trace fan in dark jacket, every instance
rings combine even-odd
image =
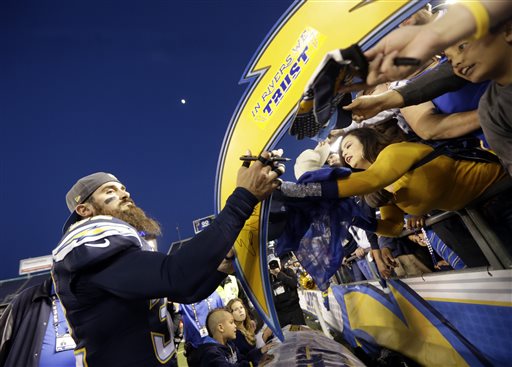
[[[0,366],[5,367],[33,367],[50,366],[55,367],[75,365],[75,358],[73,353],[74,343],[59,346],[56,351],[56,342],[70,341],[71,339],[67,330],[68,327],[59,302],[52,287],[52,281],[49,276],[42,284],[30,287],[21,292],[10,304],[0,318]],[[57,321],[58,339],[55,334],[55,316]]]
[[[253,364],[245,359],[240,353],[233,342],[236,338],[236,325],[232,314],[224,309],[215,309],[210,312],[206,321],[209,334],[213,336],[206,337],[203,344],[199,345],[197,352],[199,362],[198,367],[234,367],[252,366]]]
[[[295,273],[290,269],[281,269],[278,260],[271,260],[269,263],[270,278],[273,294],[274,302],[281,328],[289,324],[296,325],[306,325],[303,313],[300,307],[298,292],[297,291],[298,285]]]

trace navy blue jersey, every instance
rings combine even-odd
[[[100,366],[169,366],[174,352],[174,343],[169,327],[171,322],[164,297],[180,303],[193,303],[205,298],[213,292],[225,275],[217,271],[217,267],[234,243],[246,220],[251,214],[257,202],[256,198],[246,190],[238,188],[228,200],[225,207],[210,226],[175,253],[169,256],[158,252],[146,251],[149,247],[133,227],[118,219],[107,216],[96,216],[80,222],[70,228],[53,252],[54,263],[53,274],[57,292],[65,311],[77,347],[75,351],[77,365],[93,367]]]

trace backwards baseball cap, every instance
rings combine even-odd
[[[71,214],[66,221],[63,227],[63,232],[64,234],[71,225],[82,218],[75,211],[76,207],[86,201],[99,187],[108,182],[120,182],[115,176],[109,173],[101,172],[97,172],[84,177],[83,177],[76,182],[68,192],[66,195],[66,203]]]

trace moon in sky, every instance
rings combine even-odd
[[[181,103],[184,104],[186,104],[186,100],[185,99],[181,99]]]

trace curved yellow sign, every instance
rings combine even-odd
[[[241,81],[250,85],[235,111],[225,136],[218,163],[216,185],[216,208],[219,212],[236,186],[236,175],[241,163],[239,157],[249,149],[255,154],[273,148],[286,130],[289,121],[310,77],[327,52],[336,49],[345,48],[355,43],[365,49],[406,18],[425,5],[427,1],[339,1],[299,1],[293,4],[276,24],[254,56]],[[269,284],[266,257],[266,238],[265,217],[262,213],[266,207],[264,203],[257,207],[236,241],[235,247],[237,259],[236,264],[237,273],[251,299],[263,318],[278,336],[282,336],[274,309]]]

